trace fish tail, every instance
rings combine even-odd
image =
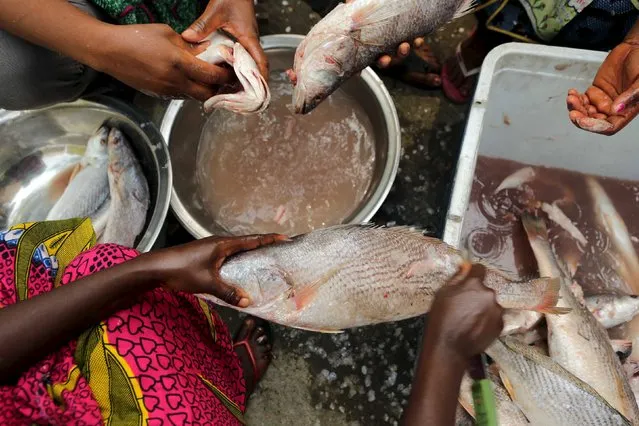
[[[571,309],[556,306],[559,300],[559,295],[561,283],[560,278],[540,278],[531,281],[530,283],[533,287],[543,289],[541,292],[541,302],[535,307],[532,309],[538,312],[549,314],[567,314]]]
[[[468,14],[474,13],[475,10],[479,3],[478,0],[463,0],[453,16],[453,20],[460,18]]]

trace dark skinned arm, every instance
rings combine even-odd
[[[44,356],[76,337],[88,327],[101,321],[118,311],[136,303],[138,296],[162,285],[174,290],[196,293],[209,293],[233,305],[248,305],[249,301],[246,295],[222,282],[219,276],[219,270],[226,257],[238,252],[257,248],[286,238],[278,235],[266,235],[224,239],[212,238],[201,240],[182,246],[142,255],[130,261],[91,275],[42,295],[0,309],[0,385],[11,384],[27,369]]]
[[[116,25],[105,23],[83,12],[65,0],[3,0],[0,4],[0,28],[35,44],[65,55],[98,71],[106,73],[134,88],[150,94],[173,97],[189,97],[204,101],[216,93],[219,85],[227,83],[233,75],[229,70],[209,64],[195,57],[207,48],[207,43],[198,45],[187,42],[167,25],[159,24],[135,25]]]
[[[503,327],[502,315],[503,309],[497,304],[494,292],[482,284],[485,273],[484,266],[474,264],[472,270],[459,283],[459,278],[453,278],[456,282],[443,287],[437,294],[430,312],[428,323],[408,405],[404,413],[403,423],[407,425],[424,425],[451,426],[455,424],[455,415],[461,381],[472,357],[484,351],[499,335]]]

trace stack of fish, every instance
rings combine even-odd
[[[85,153],[79,164],[75,166],[64,191],[48,214],[47,220],[58,220],[81,217],[91,217],[99,243],[112,243],[133,247],[136,239],[143,230],[149,205],[149,190],[147,181],[129,143],[120,130],[103,125],[88,141]]]

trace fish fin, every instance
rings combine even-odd
[[[513,387],[510,381],[506,375],[502,370],[499,371],[499,376],[503,385],[511,399],[511,400],[515,401],[516,399],[516,395]]]
[[[558,278],[541,278],[530,281],[530,283],[535,287],[544,287],[541,303],[534,308],[535,311],[550,314],[565,314],[571,312],[570,308],[557,307],[556,305],[559,300],[559,293],[561,285],[561,280]]]
[[[372,26],[393,18],[401,14],[403,10],[399,7],[392,7],[384,6],[384,2],[369,2],[367,5],[358,7],[353,14],[351,27],[352,31],[358,31],[368,26]]]
[[[471,402],[460,397],[459,396],[458,401],[462,408],[474,419],[476,418],[475,416],[475,412],[473,404]]]
[[[476,0],[464,0],[453,16],[452,20],[455,20],[469,14],[474,13],[475,9],[478,5],[479,2]]]
[[[59,199],[62,195],[68,186],[70,182],[77,174],[82,168],[81,163],[77,163],[66,168],[61,171],[53,178],[49,187],[48,195],[50,200],[55,201]]]
[[[295,303],[297,311],[301,309],[311,302],[316,295],[318,288],[329,280],[339,272],[344,264],[341,264],[331,269],[325,274],[319,278],[315,281],[309,284],[304,286],[298,291],[294,290],[293,299]]]
[[[321,329],[306,327],[298,326],[294,325],[296,326],[291,326],[293,327],[300,330],[319,333],[328,334],[340,334],[344,332],[344,330],[335,330]]]

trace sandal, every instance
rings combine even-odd
[[[241,359],[245,373],[247,388],[249,395],[254,390],[257,384],[262,378],[268,367],[272,358],[272,345],[273,339],[272,330],[268,322],[258,318],[252,317],[247,317],[238,331],[232,347]],[[261,350],[263,359],[258,359],[256,355],[256,350]],[[247,374],[247,362],[251,368],[251,374]],[[246,333],[242,339],[237,339],[242,333]],[[242,357],[242,352],[246,353],[246,357]],[[264,365],[260,366],[260,360]],[[263,349],[258,347],[263,345]],[[238,349],[244,349],[240,352]]]
[[[456,48],[456,53],[454,57],[449,59],[443,66],[441,77],[442,77],[442,89],[447,98],[453,102],[459,104],[464,104],[468,102],[472,96],[472,90],[468,90],[466,94],[461,90],[464,85],[470,86],[469,79],[479,73],[481,69],[481,66],[468,70],[463,58],[461,50],[462,43],[459,43]],[[460,86],[456,86],[454,82],[454,66],[457,66],[464,78],[464,82]]]

